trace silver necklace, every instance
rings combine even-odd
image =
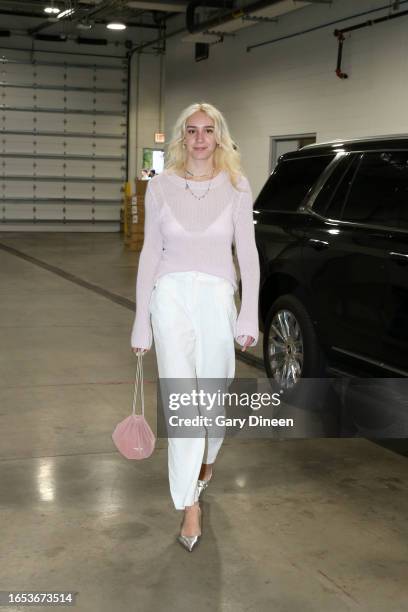
[[[214,168],[213,166],[211,177],[207,189],[203,195],[199,196],[198,196],[193,192],[188,184],[187,179],[187,175],[185,171],[185,182],[186,184],[185,189],[188,190],[195,199],[200,200],[206,197],[209,191],[214,173]]]

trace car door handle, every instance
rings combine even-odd
[[[406,264],[408,264],[408,254],[404,253],[394,252],[389,252],[389,256],[394,260],[399,263]]]
[[[310,239],[312,238],[308,239],[308,242],[314,249],[319,250],[327,249],[329,246],[329,242],[323,240],[315,239]]]

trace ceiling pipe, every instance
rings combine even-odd
[[[334,36],[336,36],[338,40],[338,56],[336,70],[336,75],[341,79],[348,79],[348,74],[343,71],[341,66],[342,62],[342,58],[343,44],[345,39],[344,34],[375,25],[381,23],[395,19],[406,16],[408,15],[408,9],[394,14],[389,14],[383,17],[372,20],[369,20],[362,23],[351,26],[347,28],[337,29],[334,32]]]
[[[195,12],[198,7],[216,7],[220,8],[220,2],[210,0],[207,2],[204,0],[192,0],[188,5],[186,11],[186,26],[188,31],[193,34],[197,33],[201,33],[222,25],[235,19],[239,19],[256,11],[264,9],[279,3],[283,0],[260,0],[245,7],[232,9],[204,22],[195,23],[194,18]],[[232,8],[233,2],[229,1],[222,4],[228,9]]]

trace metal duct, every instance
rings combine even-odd
[[[195,10],[199,7],[209,7],[216,6],[220,9],[220,2],[205,2],[205,0],[194,0],[187,6],[186,17],[186,26],[188,31],[193,34],[204,32],[235,21],[241,21],[244,17],[271,7],[282,4],[282,11],[277,10],[275,14],[284,14],[298,8],[308,5],[312,0],[299,1],[298,3],[290,2],[282,0],[260,0],[244,7],[232,9],[232,7],[226,12],[218,15],[204,22],[200,22],[195,23],[194,18]],[[224,5],[227,9],[229,5]],[[244,25],[250,25],[249,23]]]
[[[198,7],[209,8],[220,8],[231,9],[233,6],[233,1],[231,0],[224,1],[222,7],[220,7],[220,2],[216,0],[192,0],[188,5],[186,11],[186,24],[187,30],[191,33],[196,33],[208,29],[208,24],[213,23],[218,23],[219,17],[207,21],[202,23],[195,23],[195,12]],[[226,18],[226,20],[230,20],[230,12],[221,15],[221,19]]]

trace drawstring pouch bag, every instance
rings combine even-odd
[[[142,354],[138,354],[133,403],[133,409],[132,414],[119,423],[116,427],[112,435],[113,442],[119,451],[125,458],[138,460],[148,458],[153,452],[156,440],[155,436],[144,416],[143,370]],[[140,391],[142,407],[142,414],[135,414],[137,391],[140,383]]]

